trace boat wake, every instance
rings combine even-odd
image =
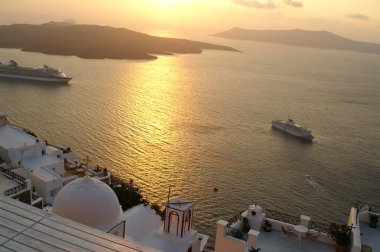
[[[305,179],[309,185],[313,187],[316,191],[318,195],[326,199],[331,200],[333,200],[332,199],[327,192],[323,186],[322,186],[309,175],[304,175]]]

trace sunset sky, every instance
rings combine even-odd
[[[183,33],[209,34],[227,30],[234,27],[240,27],[250,29],[292,29],[297,28],[315,30],[327,30],[352,39],[376,42],[380,43],[380,0],[374,0],[286,0],[77,0],[73,1],[67,0],[20,0],[16,1],[0,0],[0,24],[27,23],[39,24],[51,21],[59,21],[71,19],[80,24],[96,24],[123,27],[137,31],[150,33],[156,30],[171,30]]]

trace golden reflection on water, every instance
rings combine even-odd
[[[132,177],[151,202],[165,203],[169,184],[173,186],[172,197],[179,196],[195,203],[194,228],[211,236],[215,235],[215,223],[220,219],[228,219],[254,202],[260,202],[262,206],[297,215],[305,211],[317,221],[344,221],[347,217],[345,212],[357,198],[378,204],[379,159],[377,154],[379,133],[376,127],[379,121],[379,70],[379,59],[362,54],[313,49],[295,48],[259,43],[253,45],[239,42],[236,46],[242,46],[244,53],[238,54],[205,51],[203,55],[163,56],[153,61],[86,60],[75,57],[53,56],[23,52],[18,50],[0,49],[3,60],[11,58],[26,65],[40,65],[49,62],[75,77],[69,85],[64,87],[35,85],[5,81],[1,83],[0,106],[13,123],[29,128],[54,145],[72,147],[78,158],[89,156],[93,164],[105,165],[126,182]],[[317,137],[312,145],[307,145],[279,132],[271,130],[271,119],[288,117],[289,113],[311,126]],[[304,174],[312,175],[328,194],[328,198],[305,181]],[[341,198],[341,190],[350,192]],[[213,187],[220,189],[215,194]]]
[[[115,114],[116,130],[111,133],[123,140],[115,142],[114,149],[119,149],[128,167],[115,171],[125,178],[134,178],[141,185],[148,195],[153,195],[161,201],[165,198],[168,184],[175,186],[183,179],[178,166],[187,167],[187,160],[182,154],[182,141],[179,133],[175,126],[179,124],[180,116],[186,108],[186,99],[178,96],[183,96],[182,89],[180,85],[186,81],[177,68],[181,61],[175,57],[161,57],[157,60],[136,65],[132,83],[128,83],[119,90],[115,99],[116,107],[119,111]],[[130,72],[124,74],[127,81]]]

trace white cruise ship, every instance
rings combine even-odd
[[[314,137],[312,136],[311,131],[312,130],[309,130],[296,124],[292,119],[288,119],[288,121],[287,122],[280,120],[273,120],[272,123],[272,127],[292,135],[303,139],[308,141],[312,141]]]
[[[10,60],[8,64],[4,64],[0,63],[0,77],[6,78],[17,79],[31,80],[36,81],[49,82],[68,83],[72,78],[68,77],[63,73],[57,69],[52,68],[46,65],[41,68],[36,68],[22,67],[18,65],[16,61]]]

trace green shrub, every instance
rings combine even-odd
[[[116,184],[111,184],[110,186],[113,190],[118,198],[119,202],[122,207],[123,211],[125,211],[135,206],[140,204],[147,203],[147,202],[139,192],[140,191],[136,188],[131,188],[127,185],[123,183],[120,183]]]
[[[162,210],[160,206],[156,203],[152,203],[154,204],[151,204],[151,207],[154,211],[155,209],[156,214],[160,216],[162,220],[163,219],[165,218],[165,216],[166,210],[164,209]]]

